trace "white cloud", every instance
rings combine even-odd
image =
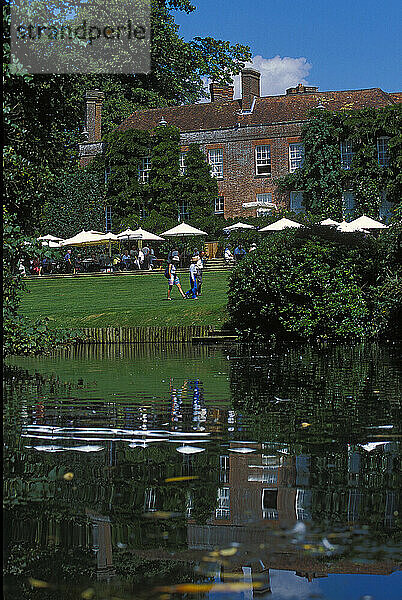
[[[261,96],[276,95],[284,94],[287,88],[293,87],[299,83],[308,85],[307,79],[312,65],[303,57],[297,58],[274,56],[276,57],[267,59],[259,55],[253,57],[252,61],[245,66],[250,67],[255,69],[261,73],[261,78],[260,82],[261,88]],[[241,98],[241,93],[240,74],[234,78],[235,92],[235,98]]]
[[[253,68],[261,73],[260,88],[260,92],[261,96],[277,95],[285,94],[287,88],[294,87],[300,83],[305,85],[309,85],[307,78],[312,67],[305,57],[296,58],[275,56],[274,58],[263,58],[260,54],[253,57],[252,61],[245,64],[246,67]],[[234,98],[237,99],[241,98],[241,82],[240,75],[234,77]],[[205,77],[203,79],[205,91],[209,94],[209,84],[211,80]],[[199,101],[202,102],[210,102],[209,98]]]

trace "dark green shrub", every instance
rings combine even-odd
[[[373,290],[377,284],[381,258],[377,240],[358,234],[340,234],[323,227],[316,227],[270,234],[255,252],[249,254],[231,274],[228,307],[233,326],[245,334],[276,335],[283,338],[294,338],[298,339],[314,337],[339,339],[350,338],[360,338],[374,334],[373,319],[374,305]]]

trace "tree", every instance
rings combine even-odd
[[[5,83],[4,87],[5,109],[5,169],[6,205],[12,213],[16,213],[24,230],[34,232],[38,226],[41,207],[52,189],[52,185],[61,173],[77,163],[77,148],[84,119],[84,90],[100,88],[106,93],[102,121],[104,133],[110,132],[136,109],[195,102],[205,95],[203,81],[205,76],[226,82],[242,68],[251,55],[247,47],[209,38],[197,38],[187,43],[181,38],[172,11],[192,12],[196,8],[187,0],[152,0],[151,22],[152,36],[152,70],[149,74],[61,75],[28,75],[23,66],[10,57],[9,34],[9,10],[6,5],[3,19],[5,26]],[[63,3],[54,0],[45,4],[47,14],[56,18]],[[75,16],[68,14],[66,18],[82,20],[83,13],[79,11]]]
[[[71,237],[76,234],[78,230],[88,230],[92,229],[102,231],[105,225],[104,209],[105,203],[104,177],[102,173],[83,170],[73,170],[73,171],[61,173],[57,179],[51,192],[44,202],[40,221],[42,231],[66,238]]]
[[[200,148],[199,144],[191,144],[188,150],[185,154],[185,174],[181,177],[180,194],[181,201],[187,205],[191,219],[197,219],[213,215],[214,211],[214,202],[218,195],[218,187],[216,178],[212,176],[210,166],[205,159],[205,155]]]
[[[178,203],[180,199],[179,174],[180,133],[177,127],[166,125],[162,125],[155,128],[152,133],[151,168],[149,175],[149,182],[151,201],[151,207],[170,218],[177,218],[178,208]]]
[[[29,262],[30,258],[37,257],[43,257],[52,258],[53,252],[48,248],[44,247],[35,240],[24,235],[13,217],[5,209],[3,228],[3,357],[12,354],[33,354],[42,353],[54,348],[57,344],[61,344],[73,338],[75,332],[50,331],[47,326],[47,321],[43,319],[32,322],[21,316],[19,309],[22,297],[25,290],[25,283],[19,269],[20,263]]]

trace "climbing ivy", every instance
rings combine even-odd
[[[306,210],[323,217],[331,217],[339,220],[343,217],[342,192],[348,190],[353,191],[355,200],[355,217],[364,213],[378,219],[381,202],[385,194],[388,201],[399,203],[402,193],[402,134],[401,130],[402,110],[401,104],[381,109],[344,110],[337,112],[331,112],[321,108],[312,110],[307,124],[303,127],[301,138],[304,145],[305,158],[302,168],[277,180],[278,192],[303,191],[303,200]],[[347,140],[351,142],[353,151],[352,163],[349,169],[342,169],[340,157],[340,143]],[[380,137],[388,137],[389,166],[381,166],[378,162],[377,141]]]
[[[191,144],[186,152],[186,170],[184,174],[179,174],[180,140],[179,128],[167,125],[160,125],[151,131],[130,130],[126,131],[114,131],[105,137],[105,152],[91,163],[88,169],[100,173],[105,173],[105,192],[106,204],[112,205],[114,226],[134,226],[151,217],[152,224],[161,215],[165,219],[177,221],[179,202],[185,203],[189,207],[190,219],[213,216],[214,204],[218,191],[216,179],[211,175],[211,170],[198,144]],[[139,171],[143,157],[149,157],[151,166],[148,181],[139,182]]]
[[[186,169],[184,174],[181,178],[181,184],[180,189],[182,201],[186,202],[189,208],[189,214],[192,219],[200,219],[213,216],[215,199],[218,195],[218,187],[216,178],[211,175],[211,168],[205,158],[205,155],[198,144],[191,144],[188,149],[185,155],[185,159]]]

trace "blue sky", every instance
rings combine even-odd
[[[180,35],[188,40],[197,35],[203,37],[208,36],[250,46],[257,67],[263,72],[262,95],[283,93],[286,87],[302,82],[319,86],[320,91],[380,87],[386,91],[402,91],[402,44],[401,40],[402,2],[397,0],[365,0],[339,0],[332,2],[325,0],[192,0],[198,9],[191,14],[175,13],[176,22],[180,25]]]

